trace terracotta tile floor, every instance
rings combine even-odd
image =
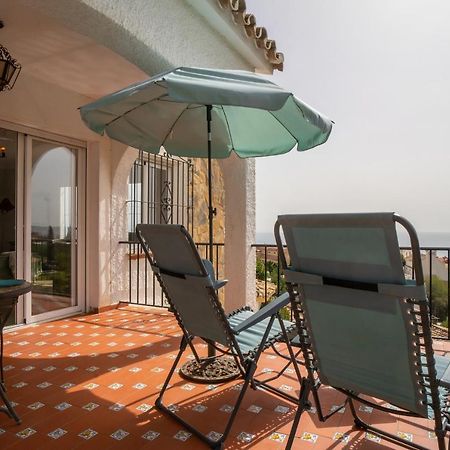
[[[73,318],[18,329],[5,333],[5,374],[8,393],[22,419],[22,425],[17,425],[4,414],[0,414],[0,449],[57,449],[113,448],[201,449],[206,447],[196,437],[187,435],[179,425],[152,408],[160,387],[177,352],[180,332],[171,314],[163,310],[127,307],[100,314]],[[249,390],[227,442],[227,449],[253,448],[258,449],[283,449],[294,417],[292,405],[266,392]],[[176,376],[172,389],[166,393],[166,403],[172,403],[206,432],[220,430],[237,393],[238,381],[221,386],[194,385]],[[304,414],[300,423],[294,449],[388,449],[401,448],[384,440],[377,442],[360,431],[353,430],[349,411],[335,415],[327,424],[319,423],[315,412]],[[437,447],[428,421],[408,418],[398,419],[392,416],[364,409],[362,416],[392,432],[404,433],[431,450]],[[269,351],[262,356],[259,370],[276,369],[282,366],[281,359]],[[331,389],[322,389],[321,394],[325,408],[340,404],[342,396]],[[294,391],[298,388],[292,375],[288,374],[276,383]],[[450,350],[448,343],[436,342],[437,351]]]

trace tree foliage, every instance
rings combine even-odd
[[[430,283],[430,279],[429,278],[424,281],[426,282],[427,294],[431,301],[432,315],[437,317],[440,322],[446,322],[448,317],[448,285],[447,281],[442,279],[435,275],[433,275],[431,279],[431,286]],[[430,285],[431,287],[431,295],[430,292]]]

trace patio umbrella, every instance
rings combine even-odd
[[[213,237],[213,219],[215,212],[212,202],[211,158],[227,158],[233,151],[242,158],[276,155],[288,152],[296,146],[298,151],[308,150],[325,142],[331,132],[332,122],[298,99],[293,94],[270,81],[253,73],[241,71],[219,70],[181,67],[155,76],[145,81],[137,83],[80,108],[82,119],[90,129],[141,150],[158,154],[162,145],[168,154],[185,157],[208,158],[209,234],[209,254],[212,259]]]

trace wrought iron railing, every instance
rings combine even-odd
[[[430,310],[433,327],[433,335],[437,338],[450,339],[450,329],[448,325],[450,306],[450,268],[449,264],[450,252],[450,247],[421,247],[423,269],[427,292],[430,303]],[[285,291],[284,278],[280,270],[280,263],[277,246],[273,244],[255,244],[257,263],[257,268],[256,272],[258,300],[262,305]],[[411,247],[401,247],[403,263],[406,277],[414,279],[414,270],[410,257]]]
[[[119,244],[127,246],[128,266],[128,277],[127,281],[128,287],[128,298],[122,300],[131,304],[158,307],[167,307],[169,306],[160,286],[145,256],[145,254],[139,242],[135,241],[120,241]],[[213,247],[213,264],[217,278],[221,278],[223,273],[224,247],[224,243],[215,243]],[[202,258],[209,259],[209,244],[205,243],[197,243],[196,246]]]

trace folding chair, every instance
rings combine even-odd
[[[433,355],[429,305],[425,289],[418,238],[413,226],[405,219],[392,213],[369,213],[361,214],[280,215],[275,225],[275,235],[308,374],[308,390],[314,389],[313,380],[316,375],[322,384],[330,386],[345,394],[356,426],[411,448],[426,450],[423,446],[403,439],[364,422],[357,414],[355,400],[382,411],[401,415],[434,419],[434,427],[440,450],[445,450],[444,437],[449,428],[448,390],[450,383],[450,359]],[[404,226],[411,240],[415,280],[405,280],[396,230],[396,224]],[[301,414],[300,409],[295,417],[287,448],[291,447]],[[290,262],[288,266],[280,233],[280,226],[283,232]],[[387,402],[382,405],[366,396]]]
[[[280,309],[289,304],[289,295],[285,293],[254,314],[249,308],[243,308],[226,315],[218,298],[217,291],[227,283],[216,279],[211,262],[201,259],[191,237],[182,225],[147,225],[141,224],[136,227],[137,236],[178,322],[183,334],[179,352],[167,377],[155,404],[157,408],[177,421],[201,439],[212,448],[222,448],[231,428],[248,386],[265,388],[287,399],[284,392],[270,386],[266,382],[253,378],[261,353],[273,343],[280,340],[286,342],[300,384],[305,382],[301,377],[290,343],[291,334],[295,328],[295,324],[281,320],[279,313]],[[220,438],[216,440],[204,434],[173,411],[163,404],[163,397],[182,355],[188,346],[199,363],[205,363],[200,358],[193,344],[194,337],[198,337],[234,359],[244,380],[242,388],[237,396],[236,404]],[[296,402],[300,410],[308,407],[307,398],[302,395]]]

